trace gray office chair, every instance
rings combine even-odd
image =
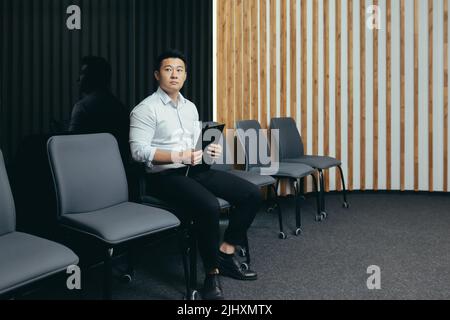
[[[193,230],[193,222],[191,222],[184,231],[186,232],[186,239],[189,244],[185,247],[186,253],[189,257],[189,283],[190,289],[187,298],[190,300],[198,300],[198,290],[194,289],[197,287],[197,239]],[[170,203],[149,194],[147,187],[147,177],[148,173],[146,172],[145,165],[140,163],[134,163],[133,166],[137,177],[139,193],[138,201],[142,204],[160,208],[172,212],[176,212],[176,209]],[[248,269],[251,261],[249,248],[248,247],[248,239],[246,239],[246,243],[241,255],[247,259],[242,263],[241,268]],[[218,197],[217,200],[221,211],[224,211],[232,209],[231,204],[225,200]]]
[[[277,141],[279,152],[280,161],[292,163],[299,163],[308,165],[318,170],[319,170],[321,202],[321,211],[323,216],[327,217],[325,206],[324,183],[323,170],[335,167],[339,168],[343,189],[343,196],[344,200],[343,204],[344,208],[349,208],[349,203],[347,202],[345,182],[341,165],[341,161],[328,156],[305,155],[302,139],[299,133],[294,119],[290,118],[272,118],[270,125],[270,129],[279,129],[279,141]]]
[[[254,120],[246,120],[236,122],[237,136],[245,156],[246,171],[255,172],[261,175],[269,175],[273,177],[278,181],[275,190],[277,190],[280,179],[286,178],[294,182],[295,195],[296,199],[296,229],[294,233],[297,236],[302,233],[301,224],[301,217],[299,180],[310,175],[313,177],[314,184],[317,193],[317,182],[314,174],[316,170],[306,165],[281,162],[279,162],[276,172],[270,172],[269,168],[274,164],[270,160],[266,162],[261,157],[262,153],[270,157],[270,149],[266,138],[260,134],[261,127],[258,121]],[[279,236],[282,239],[286,239],[286,235],[283,230],[283,223],[281,213],[279,219],[279,225],[280,229]],[[323,218],[320,212],[319,198],[317,196],[317,212],[315,217],[316,221],[321,221]],[[250,140],[247,139],[247,136],[252,136],[256,138],[255,145],[250,145]]]
[[[15,231],[16,227],[15,207],[3,158],[2,152],[0,150],[0,295],[10,295],[21,288],[53,275],[67,270],[69,266],[78,264],[78,257],[68,248],[57,243],[35,236]]]
[[[277,180],[270,176],[266,176],[258,174],[258,173],[235,169],[233,164],[235,159],[229,151],[229,147],[226,141],[222,137],[219,142],[223,149],[222,158],[216,162],[211,165],[211,169],[215,170],[224,171],[232,174],[257,186],[260,188],[267,187],[271,190],[276,186]],[[275,196],[275,207],[279,206],[278,205]],[[274,189],[275,194],[276,196],[276,192]]]
[[[117,142],[111,134],[94,134],[90,135],[57,136],[49,139],[47,148],[57,196],[59,225],[97,240],[103,245],[105,254],[104,261],[104,298],[111,299],[112,258],[115,247],[121,244],[127,244],[131,246],[133,241],[165,231],[171,230],[176,231],[180,224],[179,220],[170,212],[157,208],[153,208],[128,201],[128,185]],[[189,285],[187,275],[187,257],[183,256],[183,265],[185,273],[186,289],[189,293]]]
[[[234,167],[231,163],[235,163],[231,153],[229,153],[229,147],[226,141],[222,136],[218,143],[221,145],[223,150],[221,159],[211,165],[211,169],[221,171],[227,172],[236,176],[255,185],[260,188],[268,187],[268,190],[273,192],[275,196],[273,199],[274,205],[268,209],[269,212],[277,208],[280,217],[281,214],[280,207],[277,200],[276,193],[276,186],[277,180],[270,176],[264,176],[254,172],[239,170],[234,169]],[[250,261],[250,253],[247,249],[245,249],[249,247],[247,242],[245,248],[240,248],[239,253],[242,257],[247,257],[247,263],[251,262]],[[212,122],[213,125],[218,123]]]

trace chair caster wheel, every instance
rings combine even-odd
[[[327,212],[323,212],[325,211],[321,212],[321,215],[323,219],[327,219],[328,217],[328,216]]]
[[[241,269],[245,271],[249,270],[249,265],[248,264],[244,262],[245,263],[241,263]]]
[[[196,301],[194,300],[199,300],[199,294],[197,290],[193,290],[187,298],[187,300],[185,295],[185,300]]]
[[[240,248],[238,252],[240,257],[246,257],[246,249],[244,248]]]
[[[120,282],[126,283],[124,284],[131,283],[133,279],[133,278],[131,274],[123,274],[120,279],[122,281]]]
[[[279,239],[283,240],[287,239],[287,235],[283,232],[280,232],[279,235]]]
[[[321,213],[320,215],[316,215],[315,217],[315,221],[318,222],[322,222],[324,219],[324,217]]]
[[[277,204],[273,204],[273,205],[267,208],[267,213],[273,213],[278,206]]]
[[[296,235],[294,236],[300,236],[302,233],[302,229],[301,228],[297,228],[294,234]]]
[[[343,205],[344,208],[347,209],[350,207],[350,206],[348,202],[344,202]]]

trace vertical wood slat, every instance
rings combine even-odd
[[[405,120],[406,103],[405,90],[406,81],[405,76],[405,39],[406,35],[405,30],[405,0],[400,0],[400,20],[400,35],[401,39],[400,46],[400,77],[401,81],[400,94],[400,155],[400,190],[405,192],[405,156],[406,158],[405,151],[406,147]]]
[[[281,0],[280,9],[280,35],[281,33],[280,42],[280,70],[281,68],[280,77],[280,92],[281,90],[280,99],[280,113],[281,117],[286,117],[287,113],[287,71],[286,73],[287,65],[287,17],[286,13],[287,7],[286,0]]]
[[[448,61],[449,57],[448,52],[448,0],[444,0],[444,62],[444,115],[444,138],[443,142],[444,168],[444,192],[448,192],[449,188],[448,187],[448,134],[448,88],[449,90],[448,81]]]
[[[279,115],[282,117],[287,117],[287,75],[286,73],[287,67],[287,18],[286,11],[287,7],[286,0],[279,0],[280,4],[280,43],[280,57],[279,61],[280,71],[280,111]],[[280,184],[280,194],[285,195],[287,191],[287,186],[289,182],[286,180]]]
[[[249,118],[252,119],[258,119],[258,55],[259,57],[258,48],[258,0],[251,0],[251,79],[251,112]]]
[[[373,75],[373,129],[373,190],[378,190],[378,122],[379,124],[378,115],[378,107],[379,109],[378,101],[379,103],[378,92],[379,87],[378,78],[378,29],[374,28],[373,32],[373,70],[374,68]],[[374,0],[373,5],[378,7],[378,0]]]
[[[386,149],[386,186],[387,190],[391,190],[391,179],[392,175],[391,170],[392,149],[391,142],[391,135],[392,131],[391,126],[391,97],[392,83],[391,60],[391,0],[386,0],[386,65]]]
[[[217,20],[217,31],[218,29],[217,38],[217,93],[217,121],[220,123],[224,123],[224,114],[226,113],[227,105],[225,101],[227,96],[224,92],[224,90],[227,86],[226,81],[226,74],[225,72],[226,68],[225,55],[224,51],[226,47],[225,46],[225,30],[226,22],[225,7],[226,1],[218,1],[217,6],[218,13],[216,14]]]
[[[312,96],[313,102],[312,106],[313,120],[312,126],[313,140],[313,148],[312,152],[316,155],[318,154],[318,144],[319,140],[318,135],[318,100],[319,90],[318,69],[319,65],[318,48],[319,35],[318,30],[318,1],[313,1],[313,28],[312,32],[313,40],[313,64],[312,68],[313,72],[313,92]]]
[[[266,20],[267,12],[266,10],[267,0],[260,0],[260,4],[259,6],[260,10],[259,15],[260,13],[260,74],[261,110],[261,124],[262,128],[267,128],[267,111],[269,108],[267,105],[267,45],[266,41],[267,31],[267,25]]]
[[[277,79],[276,74],[277,70],[276,47],[276,16],[277,0],[270,0],[270,118],[276,117],[277,109],[277,97],[276,93],[277,89]]]
[[[353,106],[354,108],[353,101],[353,0],[348,0],[348,12],[347,16],[348,24],[348,144],[347,142],[348,148],[348,189],[353,191]]]
[[[329,40],[330,28],[329,5],[329,0],[324,0],[324,11],[323,13],[324,17],[323,22],[324,20],[324,70],[325,74],[324,79],[324,137],[324,155],[330,155],[329,140],[329,129],[330,121],[329,117],[330,99],[330,51]],[[326,170],[324,178],[325,190],[329,192],[329,174]]]
[[[289,75],[290,73],[290,114],[293,119],[297,119],[297,58],[297,52],[296,48],[297,38],[297,25],[296,21],[297,15],[297,0],[291,0],[290,3],[290,70]]]
[[[335,138],[336,158],[339,159],[341,158],[341,0],[336,0],[336,29],[335,33],[336,39],[336,78],[336,92],[335,113],[336,117],[335,121],[336,125],[335,130]],[[336,191],[341,189],[340,175],[338,170],[336,170]]]
[[[231,45],[230,40],[230,36],[229,34],[231,30],[230,26],[231,22],[230,16],[231,12],[231,2],[227,1],[221,0],[223,2],[224,10],[223,26],[224,48],[223,47],[224,55],[224,64],[223,68],[224,74],[224,84],[226,85],[223,89],[224,98],[222,99],[224,107],[224,110],[218,110],[218,112],[223,112],[223,123],[225,123],[228,130],[235,126],[230,126],[229,115],[229,111],[232,106],[230,97],[230,93],[232,81],[230,75],[231,72],[230,67],[230,57],[229,53]],[[228,136],[225,138],[228,139]]]
[[[418,97],[419,85],[419,81],[418,77],[419,73],[418,49],[419,33],[419,0],[414,0],[414,191],[419,191],[418,181],[419,181],[418,176],[419,172],[418,163],[418,116],[419,102]]]
[[[242,72],[241,76],[243,80],[243,85],[242,104],[240,114],[240,118],[243,120],[247,120],[251,114],[251,79],[250,75],[251,69],[251,52],[250,54],[251,46],[251,33],[251,24],[251,0],[243,0],[242,7],[242,23],[243,27],[242,31],[243,35],[242,54]]]
[[[233,125],[235,121],[242,120],[243,94],[243,82],[244,82],[242,70],[242,60],[243,54],[242,50],[243,36],[242,28],[243,24],[243,0],[236,0],[234,10],[235,8],[234,34],[233,33],[234,45],[233,56],[235,60],[234,85],[235,104],[234,113],[234,117]]]
[[[307,74],[307,0],[302,0],[301,3],[301,60],[301,109],[301,134],[305,149],[305,153],[307,153],[307,90],[307,83],[308,79]]]
[[[227,53],[228,59],[227,68],[228,72],[227,73],[228,97],[229,101],[228,101],[227,124],[227,128],[234,128],[235,122],[234,118],[235,100],[234,89],[235,85],[235,81],[234,77],[235,71],[234,46],[235,48],[234,41],[235,13],[235,1],[228,1],[230,17],[227,37],[228,39]]]
[[[360,130],[361,134],[360,139],[360,189],[365,191],[366,185],[365,179],[366,165],[365,157],[366,151],[366,140],[365,136],[366,132],[366,57],[366,47],[365,43],[366,39],[365,33],[366,27],[366,15],[365,0],[360,0],[360,67]]]
[[[428,52],[428,70],[429,74],[428,83],[428,152],[429,156],[428,167],[428,180],[429,185],[428,187],[430,192],[433,192],[434,187],[433,184],[433,114],[434,110],[433,97],[433,36],[433,0],[428,0]]]

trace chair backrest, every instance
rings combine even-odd
[[[56,190],[59,215],[73,214],[93,211],[116,205],[128,201],[128,186],[124,168],[116,139],[110,134],[103,134],[56,136],[49,139],[47,145],[48,155]]]
[[[289,159],[296,158],[300,157],[304,155],[304,149],[302,139],[297,128],[295,120],[291,118],[272,118],[270,124],[270,130],[275,130],[273,129],[279,130],[278,139],[275,138],[274,142],[278,144],[277,145],[279,150],[279,157],[280,161],[284,159]]]
[[[15,231],[16,223],[15,218],[15,207],[14,202],[4,161],[2,153],[0,149],[0,236],[11,232]]]
[[[261,127],[258,121],[254,120],[244,120],[236,122],[236,127],[237,137],[240,144],[244,152],[245,157],[246,169],[247,171],[253,167],[271,167],[270,154],[270,150],[268,142],[266,137],[261,132]]]

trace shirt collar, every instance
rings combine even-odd
[[[164,105],[170,104],[175,107],[172,100],[167,94],[160,86],[157,91],[158,94],[160,98]],[[178,102],[184,104],[186,103],[186,100],[180,92],[178,95]]]

